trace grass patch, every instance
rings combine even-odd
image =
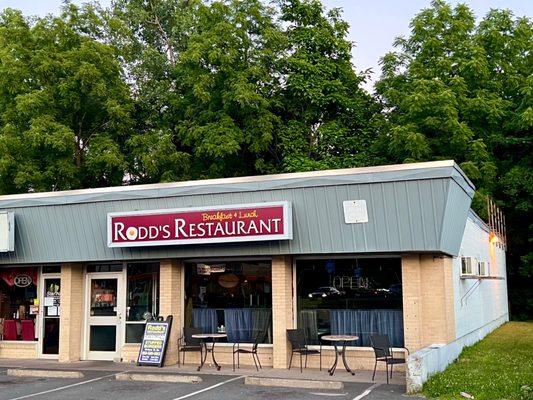
[[[477,400],[533,400],[533,322],[509,322],[488,335],[481,341],[472,346],[465,348],[457,360],[444,371],[433,376],[425,383],[422,391],[425,396],[431,399],[464,399],[459,393],[466,392],[472,395]]]

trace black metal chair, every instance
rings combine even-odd
[[[243,348],[239,347],[244,343],[237,342],[233,344],[233,371],[235,371],[235,355],[237,355],[237,368],[240,368],[240,354],[251,354],[257,371],[262,367],[257,353],[258,345],[261,341],[262,342],[265,335],[265,331],[258,331],[254,333],[252,347],[250,348]]]
[[[373,348],[375,355],[375,363],[372,380],[374,380],[376,371],[377,363],[380,362],[384,362],[386,366],[386,372],[387,384],[389,383],[389,379],[388,366],[391,365],[390,372],[390,376],[392,379],[393,366],[397,364],[402,364],[406,362],[405,358],[398,358],[394,357],[392,349],[390,343],[388,335],[380,334],[370,335],[371,348]],[[407,348],[403,347],[407,352],[409,356],[409,351]]]
[[[180,352],[183,352],[183,359],[182,363],[185,364],[185,352],[200,351],[200,358],[202,355],[202,351],[201,340],[193,337],[191,335],[204,333],[201,328],[187,327],[183,329],[183,334],[178,340],[178,365],[180,365],[180,358],[179,356]]]
[[[313,349],[309,349],[307,343],[305,336],[304,331],[300,329],[289,329],[287,331],[288,339],[291,345],[291,355],[289,365],[289,370],[290,370],[294,353],[299,353],[300,357],[300,369],[303,373],[302,364],[302,357],[305,356],[305,368],[307,368],[307,359],[308,355],[314,355],[318,354],[320,358],[319,363],[320,369],[321,371],[321,349],[322,345],[320,343],[320,350]]]

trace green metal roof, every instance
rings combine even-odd
[[[433,252],[456,255],[458,252],[475,187],[453,161],[437,161],[433,162],[298,173],[92,189],[0,196],[0,210],[15,212],[15,252],[0,253],[0,264],[50,263],[172,258],[239,256],[268,256],[278,254],[315,254]],[[284,241],[129,248],[107,248],[106,217],[108,212],[163,209],[283,201],[291,201],[293,213],[293,240]],[[369,222],[361,224],[345,224],[342,205],[343,201],[363,199],[367,202]]]

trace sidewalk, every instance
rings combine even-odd
[[[292,367],[291,370],[281,369],[263,368],[258,371],[254,368],[242,367],[233,372],[231,366],[223,365],[220,371],[207,364],[198,373],[197,365],[187,364],[183,366],[173,365],[160,368],[147,366],[138,366],[134,364],[109,362],[110,361],[82,361],[66,363],[60,363],[55,360],[15,359],[0,359],[0,368],[11,368],[72,371],[96,371],[131,372],[151,374],[183,374],[206,375],[222,375],[249,376],[265,378],[296,379],[319,381],[328,381],[349,382],[368,383],[372,382],[372,371],[356,371],[355,377],[348,373],[340,365],[332,377],[327,372],[328,365],[321,370],[307,368],[301,374],[299,368]],[[389,384],[396,385],[405,385],[405,374],[401,372],[394,372]],[[375,383],[385,383],[386,379],[384,371],[377,371]]]

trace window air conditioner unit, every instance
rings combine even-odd
[[[476,260],[472,257],[462,257],[461,262],[461,275],[475,275],[476,272],[475,269],[477,266]]]
[[[486,261],[479,261],[478,266],[478,274],[481,276],[488,276],[489,274],[489,263]]]

